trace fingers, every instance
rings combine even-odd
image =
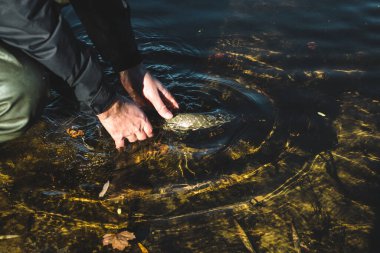
[[[135,133],[136,134],[131,134],[125,137],[130,143],[136,142],[137,140],[142,141],[148,138],[153,137],[153,131],[151,126],[147,126],[151,124],[147,124],[147,125],[144,129],[144,131],[140,131]],[[115,144],[117,149],[119,149],[124,148],[125,144],[124,137],[123,139],[115,140]]]
[[[132,102],[126,100],[120,99],[113,104],[108,110],[98,115],[97,115],[101,123],[114,140],[116,148],[119,150],[125,147],[125,138],[130,142],[136,142],[137,140],[141,141],[153,136],[153,128],[151,124],[146,116],[142,110]]]
[[[119,149],[124,148],[125,144],[124,139],[115,139],[115,143],[116,149]]]
[[[151,100],[151,102],[156,110],[162,118],[169,119],[173,117],[173,115],[169,109],[166,106],[163,102],[158,94]]]
[[[142,125],[141,130],[136,131],[133,133],[124,137],[129,140],[128,141],[132,143],[137,141],[142,141],[148,138],[153,137],[153,128],[149,121],[145,121]]]
[[[167,89],[162,85],[158,86],[159,89],[162,94],[166,100],[170,102],[173,107],[174,108],[179,109],[179,106],[176,100],[175,99]]]
[[[145,76],[144,81],[144,85],[143,94],[147,100],[151,103],[161,117],[168,119],[172,118],[173,116],[172,112],[168,109],[164,102],[169,102],[175,108],[179,108],[178,104],[168,90],[164,87],[160,81],[156,79],[148,73]],[[162,94],[162,99],[161,97]]]
[[[156,110],[160,116],[166,119],[169,119],[173,117],[173,115],[169,109],[166,106],[160,97],[158,88],[154,89],[152,89],[150,93],[146,94],[146,95],[148,99]]]
[[[145,132],[139,131],[141,132],[137,132],[135,135],[137,139],[137,140],[141,141],[146,139],[147,138],[147,134],[146,136]]]
[[[126,137],[130,143],[136,142],[137,140],[137,136],[134,134],[133,134],[126,136]]]
[[[145,124],[143,127],[143,129],[146,134],[149,138],[153,137],[154,133],[153,135],[153,128],[151,124],[149,123],[150,124]]]

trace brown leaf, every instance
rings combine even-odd
[[[116,235],[121,238],[125,238],[127,240],[132,240],[136,238],[134,234],[134,233],[127,231],[123,231],[118,234]]]
[[[76,130],[72,128],[67,128],[69,129],[66,129],[67,134],[68,134],[73,138],[83,137],[84,135],[84,131],[82,130]]]
[[[130,246],[129,242],[130,240],[134,240],[136,238],[134,234],[128,231],[123,231],[117,234],[107,234],[103,236],[103,246],[107,246],[107,245],[111,244],[113,249],[116,249],[121,251]]]
[[[108,244],[112,243],[113,238],[117,235],[114,234],[107,234],[103,236],[103,246],[110,245]]]

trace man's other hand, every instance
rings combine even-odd
[[[180,108],[177,102],[171,94],[164,86],[160,81],[155,78],[148,72],[147,72],[142,64],[141,64],[133,68],[120,72],[120,79],[123,86],[129,94],[134,101],[141,106],[146,105],[146,101],[150,102],[156,110],[163,118],[168,119],[172,118],[173,115],[169,108],[176,109]]]
[[[149,137],[153,137],[153,130],[152,126],[148,120],[146,116],[142,110],[132,102],[121,98],[116,102],[106,111],[98,115],[99,120],[111,136],[115,142],[116,149],[123,148],[125,144],[124,141],[125,137],[130,142],[134,142],[138,140],[144,140]]]

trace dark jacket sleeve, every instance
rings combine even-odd
[[[0,39],[10,45],[20,49],[38,61],[60,77],[73,87],[78,100],[83,102],[90,106],[96,114],[103,112],[115,99],[115,93],[102,83],[102,71],[95,57],[92,57],[88,50],[80,45],[69,28],[53,5],[50,0],[0,0]]]
[[[71,3],[84,26],[90,38],[94,43],[96,48],[105,60],[110,62],[115,71],[119,72],[128,69],[137,65],[143,60],[137,48],[133,31],[131,26],[130,17],[130,8],[125,0],[70,0]]]

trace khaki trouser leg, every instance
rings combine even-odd
[[[44,104],[48,90],[47,79],[43,70],[42,66],[22,52],[18,50],[5,45],[0,42],[0,143],[16,138],[23,134],[34,119],[39,116]]]

